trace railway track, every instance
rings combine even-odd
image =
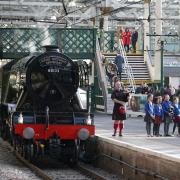
[[[36,173],[36,175],[45,180],[54,180],[54,179],[58,180],[62,180],[66,179],[68,180],[73,179],[80,180],[89,179],[106,180],[110,178],[105,177],[97,172],[94,171],[88,168],[83,166],[82,164],[78,164],[73,168],[71,168],[66,165],[64,165],[60,164],[61,167],[59,168],[55,168],[45,167],[44,164],[42,168],[41,168],[33,164],[26,160],[20,155],[15,151],[14,153],[19,160],[34,172]]]
[[[80,180],[88,180],[92,179],[103,180],[108,180],[112,179],[114,180],[119,179],[114,176],[115,175],[110,175],[107,173],[99,169],[97,170],[94,169],[96,168],[90,168],[89,169],[90,165],[86,165],[82,163],[78,163],[75,167],[72,168],[67,165],[60,163],[55,162],[55,164],[53,164],[53,161],[49,163],[50,162],[45,162],[44,164],[40,163],[39,164],[30,162],[25,159],[7,143],[5,141],[5,143],[7,147],[5,148],[7,152],[7,149],[16,156],[16,158],[20,161],[27,167],[31,170],[31,172],[35,174],[35,177],[33,178],[26,178],[29,179],[34,180],[40,178],[38,179],[49,180],[73,180],[71,179]],[[18,178],[15,179],[24,179],[20,177]],[[1,176],[0,174],[0,178],[1,180]],[[104,175],[105,173],[105,177]]]

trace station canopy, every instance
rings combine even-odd
[[[141,26],[144,18],[144,2],[148,0],[144,0],[84,0],[0,0],[0,27],[27,27],[50,26],[62,27],[85,26],[94,26],[93,22],[94,20],[98,21],[100,17],[108,16],[108,23],[109,29],[115,29],[119,24],[123,26]],[[162,16],[163,26],[165,29],[169,29],[169,31],[179,31],[180,27],[180,0],[162,0],[163,6],[162,11],[163,15]],[[151,0],[149,4],[151,23],[152,29],[154,25],[154,20],[156,19],[155,8],[157,0]]]

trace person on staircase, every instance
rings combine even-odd
[[[123,69],[124,59],[122,55],[121,54],[117,54],[117,56],[115,58],[114,62],[116,65],[118,69],[118,74],[117,74],[120,81],[121,81],[122,77],[122,73]]]
[[[131,33],[127,27],[125,30],[125,32],[123,32],[123,43],[126,53],[128,53],[130,48],[129,45],[130,47],[131,39]]]
[[[117,67],[114,63],[110,63],[106,65],[106,74],[108,77],[108,78],[109,81],[112,89],[114,86],[114,77],[117,77]]]
[[[123,41],[123,31],[122,27],[119,27],[117,31],[117,41],[118,47],[120,47],[120,43],[123,43],[122,39]]]
[[[136,45],[138,38],[138,33],[136,29],[134,28],[133,28],[131,40],[132,44],[132,52],[135,53],[136,53]]]
[[[116,81],[114,89],[112,93],[111,98],[113,100],[114,104],[113,110],[112,119],[114,122],[114,132],[112,136],[116,136],[117,130],[119,126],[119,136],[122,136],[122,132],[124,125],[124,120],[126,120],[126,109],[125,105],[129,98],[129,94],[125,88],[125,90],[123,89],[120,81]]]

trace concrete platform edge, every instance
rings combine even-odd
[[[121,140],[111,139],[113,138],[104,137],[100,135],[96,134],[97,138],[102,141],[113,144],[114,145],[120,146],[126,148],[139,152],[153,156],[157,156],[157,157],[171,161],[173,161],[179,163],[180,163],[180,158],[179,158],[172,156],[157,152],[157,151],[147,148],[137,146],[133,144],[120,141]]]

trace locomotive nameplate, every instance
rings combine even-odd
[[[61,56],[61,58],[57,56],[46,56],[42,58],[39,60],[39,62],[41,67],[48,67],[52,66],[55,67],[60,67],[58,66],[63,67],[67,66],[68,62],[67,60],[62,58]]]

